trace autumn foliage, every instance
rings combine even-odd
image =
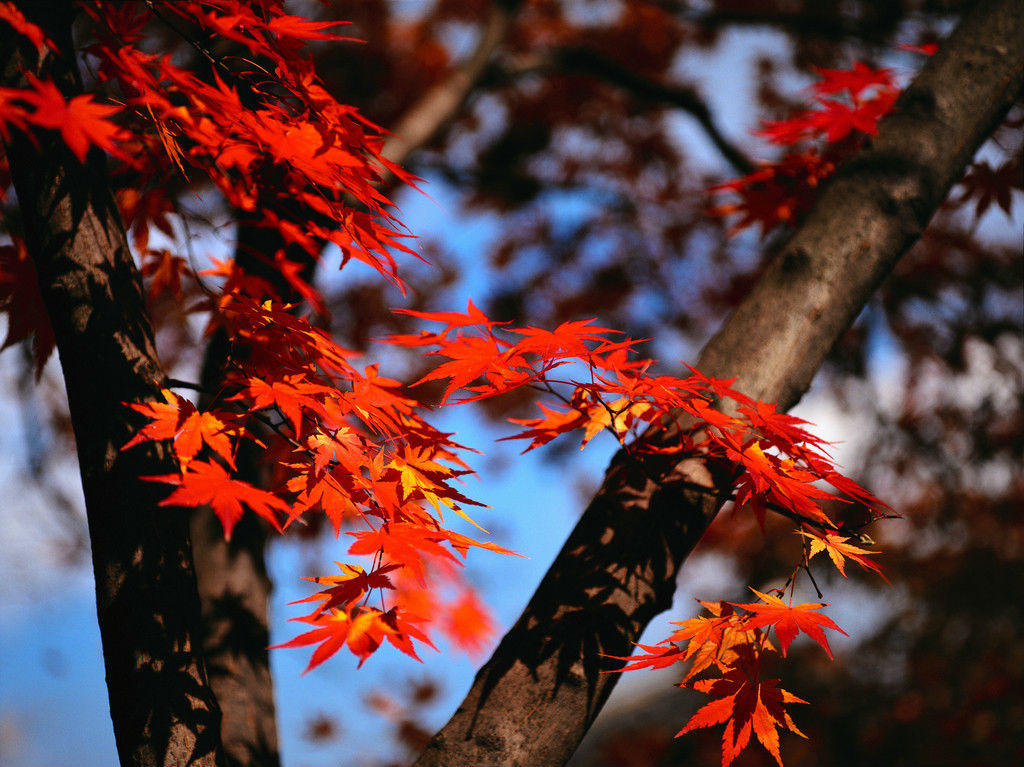
[[[512,420],[527,452],[573,432],[581,447],[608,431],[640,466],[660,466],[653,458],[699,458],[729,480],[727,487],[707,489],[762,524],[769,513],[788,517],[804,545],[789,581],[747,603],[703,602],[704,614],[682,622],[668,638],[625,661],[616,671],[686,664],[681,684],[711,696],[679,732],[723,724],[722,765],[728,765],[755,737],[781,765],[779,729],[802,735],[787,707],[804,701],[764,675],[767,661],[805,633],[831,657],[827,631],[843,631],[815,603],[791,604],[796,580],[821,553],[844,575],[849,562],[881,574],[863,527],[890,513],[885,505],[840,472],[807,424],[693,369],[683,377],[662,374],[654,361],[638,357],[636,341],[592,321],[568,321],[550,330],[493,321],[470,301],[464,312],[404,311],[427,326],[415,334],[390,335],[383,343],[420,352],[430,360],[430,371],[409,386],[387,377],[376,364],[364,365],[314,322],[327,308],[301,266],[280,249],[268,265],[281,273],[306,306],[285,303],[268,282],[222,261],[203,271],[180,245],[152,244],[152,230],[174,243],[177,202],[167,189],[212,187],[235,209],[316,258],[328,243],[402,287],[397,257],[416,255],[379,184],[386,172],[414,184],[415,180],[381,156],[383,131],[329,95],[315,74],[308,44],[344,41],[337,24],[290,15],[274,0],[245,4],[230,0],[146,4],[91,1],[81,6],[91,19],[94,40],[82,50],[96,77],[96,93],[66,99],[54,83],[30,77],[28,89],[0,88],[0,136],[56,130],[80,162],[92,151],[105,151],[116,176],[130,179],[117,198],[153,299],[202,295],[188,307],[232,342],[220,390],[202,392],[201,408],[180,393],[199,385],[167,380],[162,401],[125,403],[146,421],[123,450],[151,441],[170,444],[180,471],[144,479],[169,485],[164,505],[213,508],[228,539],[242,515],[253,512],[282,534],[323,513],[345,552],[334,573],[307,578],[317,590],[298,604],[301,633],[280,647],[312,647],[307,671],[345,648],[362,663],[385,643],[416,659],[438,629],[465,649],[476,650],[492,629],[492,620],[459,569],[472,548],[511,555],[476,529],[471,537],[449,527],[456,519],[477,527],[461,478],[471,474],[472,451],[430,424],[430,412],[532,387],[548,398],[537,417]],[[892,108],[900,89],[894,73],[855,62],[848,70],[822,69],[811,93],[813,108],[765,125],[759,134],[793,153],[713,190],[728,197],[712,213],[735,218],[734,231],[758,224],[764,233],[800,219],[818,186]],[[11,229],[11,244],[0,247],[0,297],[10,318],[6,346],[35,334],[39,365],[53,348],[22,238]],[[190,38],[222,35],[248,52],[237,61],[214,61],[204,79],[143,44],[154,19]],[[262,488],[236,477],[236,458],[243,442],[260,450],[275,467],[273,484]],[[0,3],[0,17],[42,49],[53,44],[10,3]],[[855,503],[867,512],[854,528],[837,521],[834,508]],[[445,388],[436,404],[417,399],[418,385],[437,381]],[[968,182],[985,187],[985,168],[978,166]]]

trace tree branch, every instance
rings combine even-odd
[[[407,110],[391,130],[381,153],[388,161],[401,165],[411,153],[427,144],[457,113],[486,70],[494,53],[506,37],[515,15],[523,0],[493,0],[475,49],[471,56],[444,77]]]
[[[687,112],[695,119],[721,154],[739,174],[746,175],[756,168],[751,160],[723,134],[715,122],[706,104],[693,87],[668,84],[651,79],[592,49],[578,46],[559,48],[546,52],[520,58],[513,69],[505,68],[504,75],[519,77],[530,73],[556,71],[582,74],[621,88],[641,100],[657,104],[665,104]]]
[[[748,395],[790,408],[800,398],[825,356],[903,253],[915,242],[976,151],[1020,91],[1024,78],[1024,19],[1018,0],[993,0],[976,6],[903,94],[893,114],[883,120],[874,144],[845,165],[822,193],[817,205],[747,298],[704,349],[697,367],[708,376],[739,377],[734,386]],[[686,482],[717,486],[716,468],[692,459],[673,468],[662,490],[617,456],[598,491],[522,615],[476,678],[471,690],[448,724],[438,732],[415,764],[562,764],[569,758],[610,693],[618,674],[599,674],[599,654],[628,655],[650,618],[670,606],[677,571],[718,510],[715,504],[693,496]]]
[[[177,462],[164,444],[120,450],[140,426],[138,417],[122,403],[159,400],[164,373],[157,357],[141,284],[109,186],[105,158],[94,148],[83,166],[56,133],[35,131],[32,138],[16,132],[4,143],[42,294],[57,342],[69,403],[86,505],[111,716],[122,765],[212,765],[220,760],[220,711],[208,682],[198,644],[199,610],[185,510],[159,506],[167,491],[139,477],[178,472]],[[18,5],[30,21],[42,26],[63,54],[39,53],[26,39],[0,24],[0,49],[4,50],[3,86],[26,87],[25,71],[55,82],[67,97],[82,93],[70,30],[72,14],[69,2],[25,2]]]

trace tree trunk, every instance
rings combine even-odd
[[[801,397],[824,358],[898,260],[917,239],[974,154],[1019,93],[1024,79],[1024,16],[1020,0],[994,0],[975,7],[908,88],[870,146],[842,168],[821,195],[809,217],[701,355],[698,368],[707,375],[738,379],[734,386],[748,395],[789,408]],[[600,654],[627,655],[652,617],[670,606],[678,569],[717,512],[716,492],[726,492],[709,467],[692,458],[679,464],[657,485],[620,455],[615,458],[601,486],[522,615],[481,670],[465,700],[415,764],[541,765],[566,763],[620,676],[599,673]],[[697,493],[692,484],[708,486],[709,492]]]
[[[16,133],[5,146],[23,218],[27,242],[56,339],[66,385],[86,505],[96,583],[97,605],[113,725],[121,763],[136,765],[214,764],[220,761],[220,712],[207,680],[201,654],[195,651],[199,624],[199,609],[185,509],[159,507],[167,488],[139,477],[177,472],[177,463],[165,444],[119,450],[140,427],[140,419],[122,403],[158,400],[164,374],[157,357],[140,281],[126,241],[123,225],[109,188],[104,157],[94,149],[83,166],[56,133],[35,132],[34,140]],[[69,2],[20,3],[27,18],[43,27],[63,53],[39,55],[30,43],[1,24],[0,41],[8,55],[3,64],[3,86],[24,87],[23,69],[56,82],[67,97],[82,92],[70,32],[72,13]]]

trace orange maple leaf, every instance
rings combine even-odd
[[[841,574],[846,578],[845,567],[845,559],[848,558],[856,562],[866,569],[876,572],[885,580],[889,582],[877,563],[866,558],[878,553],[861,548],[848,543],[846,538],[836,533],[826,532],[824,536],[802,530],[797,532],[810,541],[810,550],[808,556],[808,560],[812,558],[817,554],[825,551]]]
[[[345,564],[335,561],[343,574],[338,576],[304,577],[302,578],[319,584],[327,584],[331,586],[303,599],[297,600],[288,604],[297,604],[305,602],[322,601],[313,616],[336,607],[346,607],[369,591],[375,589],[394,589],[395,587],[386,573],[399,569],[401,564],[383,565],[368,573],[359,565]]]
[[[580,427],[586,420],[585,414],[575,409],[564,411],[554,410],[541,403],[537,404],[545,414],[545,418],[529,419],[509,419],[510,422],[531,428],[514,435],[502,438],[498,441],[532,438],[530,445],[521,452],[528,452],[547,443],[562,434]]]
[[[587,417],[585,433],[580,448],[584,448],[591,439],[604,429],[610,429],[621,440],[637,420],[642,418],[652,408],[648,402],[631,402],[624,397],[612,403],[596,402],[587,410]]]
[[[355,608],[350,611],[333,609],[316,616],[304,616],[293,620],[310,624],[317,627],[281,644],[275,645],[269,649],[305,646],[318,643],[303,674],[307,673],[330,657],[347,644],[351,652],[359,658],[359,667],[377,649],[385,637],[395,648],[420,661],[411,640],[421,641],[436,650],[434,644],[416,625],[421,619],[411,615],[400,614],[396,607],[386,612],[371,608]]]
[[[627,662],[619,669],[609,669],[604,673],[615,673],[648,668],[653,669],[665,668],[675,663],[684,661],[686,657],[683,650],[675,645],[665,646],[656,645],[652,646],[637,643],[633,644],[643,650],[644,654],[625,656],[603,655],[605,657]]]
[[[346,533],[356,539],[347,552],[351,554],[373,555],[381,551],[387,560],[401,564],[408,568],[408,573],[420,583],[426,583],[426,560],[430,559],[440,563],[446,562],[459,563],[453,553],[441,545],[441,541],[446,539],[445,531],[436,531],[428,530],[418,525],[406,523],[386,523],[376,530],[352,532]]]
[[[167,389],[162,389],[165,402],[130,403],[130,407],[151,419],[121,450],[125,450],[144,441],[173,440],[173,447],[183,471],[205,444],[234,468],[233,445],[231,436],[249,435],[244,428],[231,424],[229,414],[208,412],[200,413],[192,403]]]
[[[344,480],[350,480],[354,477],[348,470],[339,468],[334,470],[318,469],[308,464],[284,464],[290,468],[300,469],[300,473],[288,479],[285,486],[288,491],[297,493],[287,525],[313,507],[319,506],[332,523],[336,536],[340,534],[341,525],[345,518],[358,516],[360,512],[353,501],[351,483]]]
[[[746,620],[746,627],[754,628],[774,627],[781,646],[783,655],[787,654],[789,645],[799,632],[807,634],[824,648],[829,657],[834,657],[823,629],[835,630],[844,635],[848,635],[828,617],[815,612],[826,605],[822,603],[805,603],[795,606],[788,605],[776,596],[762,593],[752,588],[750,589],[761,599],[763,603],[731,604],[754,614]]]

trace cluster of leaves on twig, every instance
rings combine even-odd
[[[796,224],[813,203],[820,184],[835,172],[836,168],[860,147],[864,137],[877,134],[877,122],[892,109],[901,90],[893,69],[873,68],[856,61],[850,69],[814,68],[820,79],[810,87],[813,108],[796,113],[783,120],[765,121],[755,133],[773,144],[792,148],[780,161],[764,164],[748,175],[719,184],[712,188],[712,192],[731,192],[740,199],[712,207],[710,214],[722,216],[739,216],[729,231],[734,233],[758,224],[765,236],[781,224]],[[934,44],[921,47],[903,46],[927,54],[935,53]]]

